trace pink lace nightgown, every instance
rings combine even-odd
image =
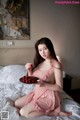
[[[42,87],[41,88],[39,84],[36,84],[35,87],[34,91],[29,94],[26,98],[26,102],[25,105],[29,103],[32,103],[34,106],[34,110],[37,111],[43,112],[45,115],[51,115],[49,116],[54,115],[56,116],[57,114],[58,116],[61,110],[61,99],[59,95],[59,92],[58,91],[54,91],[48,88]],[[45,79],[49,78],[50,75],[52,70],[52,66],[49,70],[43,71],[39,70],[39,69],[34,71],[33,74],[33,76],[35,76],[43,80],[47,80]]]

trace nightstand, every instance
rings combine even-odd
[[[76,102],[80,103],[80,89],[75,89],[71,90],[71,96]]]
[[[70,75],[66,74],[65,77],[64,79],[63,77],[63,90],[69,95],[71,95],[71,85],[72,77]]]

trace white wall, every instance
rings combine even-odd
[[[0,41],[0,64],[12,64],[16,63],[25,64],[25,62],[29,60],[32,61],[33,57],[33,52],[34,54],[33,47],[34,45],[36,40],[42,37],[46,37],[45,36],[51,39],[53,43],[57,54],[61,56],[63,63],[64,70],[74,78],[73,82],[72,83],[72,88],[80,88],[80,52],[79,54],[80,48],[80,10],[80,6],[78,5],[56,5],[54,4],[54,0],[30,0],[30,26],[31,36],[31,40],[13,41],[14,43],[14,45],[10,47],[8,46],[6,46],[6,40]],[[29,59],[26,58],[30,57],[29,58]],[[30,49],[30,53],[29,51]]]

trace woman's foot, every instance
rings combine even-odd
[[[22,116],[20,114],[20,109],[18,108],[16,108],[16,112],[20,115],[18,116]]]
[[[60,112],[59,115],[62,116],[71,116],[72,114],[72,112]]]
[[[14,101],[12,99],[8,98],[6,98],[6,101],[13,106],[14,106]]]

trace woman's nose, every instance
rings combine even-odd
[[[44,54],[45,52],[43,49],[42,53]]]

